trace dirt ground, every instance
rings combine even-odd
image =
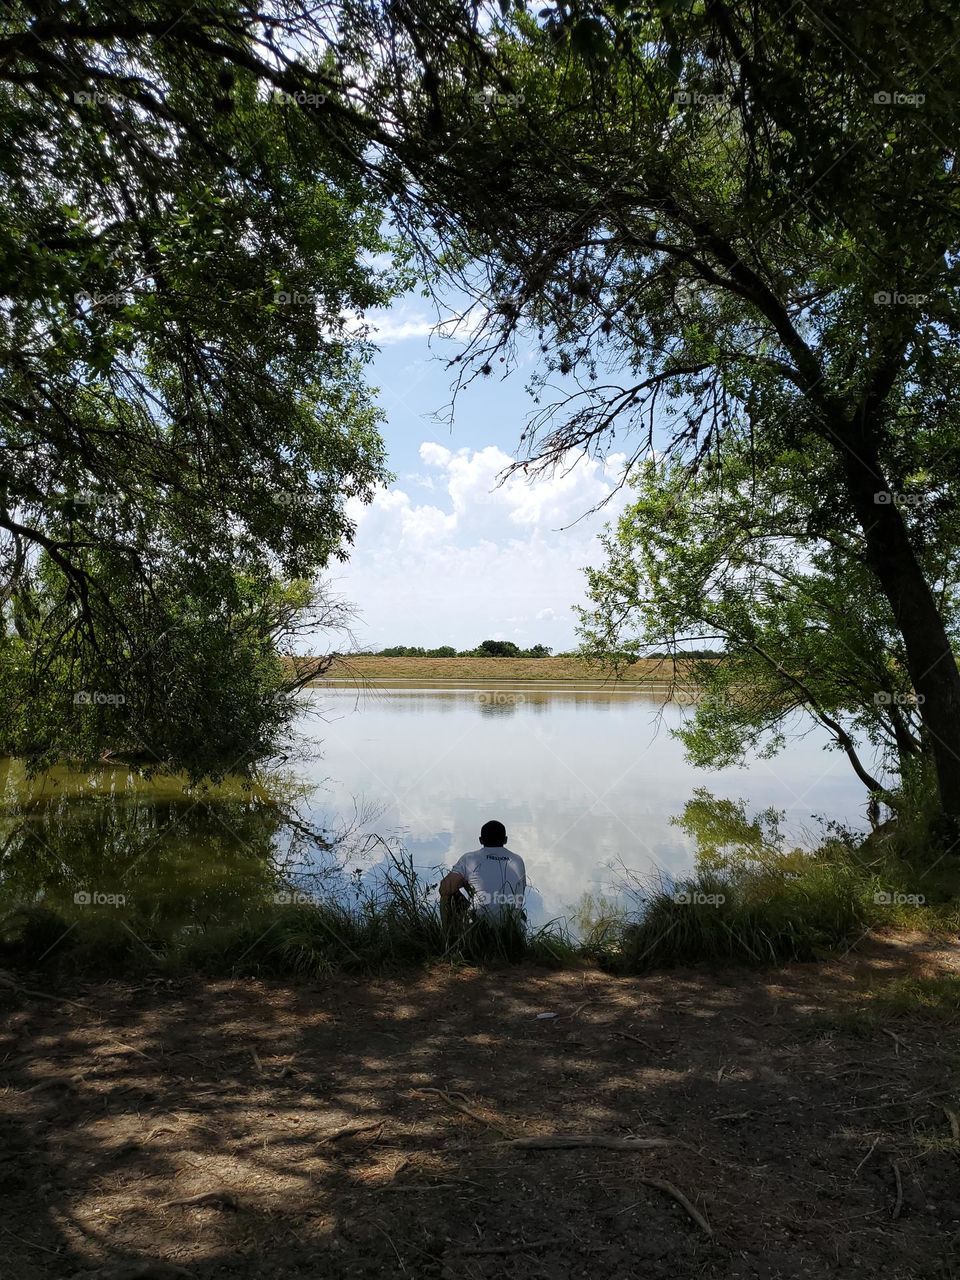
[[[865,985],[895,975],[960,966],[959,956],[902,936],[872,940],[866,952],[821,965],[798,965],[767,973],[685,971],[618,980],[596,972],[438,970],[400,982],[336,979],[308,985],[191,979],[86,984],[41,1000],[35,974],[6,975],[34,992],[0,989],[0,1274],[10,1278],[261,1277],[604,1277],[921,1277],[939,1280],[960,1276],[960,1145],[949,1113],[960,1105],[956,1027],[909,1017],[866,1030],[848,1018]],[[518,1147],[509,1142],[566,1135],[664,1140],[634,1149]]]

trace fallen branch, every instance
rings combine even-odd
[[[454,1183],[426,1184],[386,1184],[369,1188],[379,1192],[422,1192],[454,1189],[458,1189],[464,1184],[458,1182]]]
[[[122,1263],[116,1266],[109,1266],[89,1274],[89,1280],[177,1280],[181,1277],[190,1278],[194,1273],[180,1266],[159,1260],[149,1260],[141,1262]]]
[[[7,973],[0,973],[0,986],[15,992],[35,998],[60,1003],[64,1003],[91,1012],[90,1007],[76,1001],[22,986],[14,981]]]
[[[636,1151],[673,1145],[673,1139],[655,1138],[635,1138],[588,1134],[586,1135],[567,1135],[515,1138],[496,1145],[504,1145],[520,1149],[553,1149],[598,1148],[627,1151]]]
[[[948,1120],[951,1130],[952,1137],[956,1141],[960,1141],[960,1116],[955,1109],[947,1104],[943,1104],[942,1108]]]
[[[38,1249],[54,1256],[59,1256],[60,1249],[51,1249],[46,1246],[36,1242],[28,1240],[18,1235],[2,1224],[0,1224],[0,1229],[17,1241],[30,1247]]]
[[[898,1162],[894,1159],[891,1163],[895,1177],[897,1193],[896,1200],[892,1213],[892,1220],[896,1221],[899,1218],[903,1202],[903,1195],[902,1180]]]
[[[442,1090],[431,1087],[421,1087],[416,1090],[417,1092],[435,1094],[442,1098],[449,1106],[479,1123],[495,1129],[502,1134],[509,1138],[509,1131],[497,1122],[484,1116],[470,1107],[464,1102],[459,1104],[452,1095]],[[459,1097],[464,1097],[460,1093]]]
[[[673,1198],[677,1203],[681,1205],[697,1225],[705,1232],[707,1236],[712,1238],[714,1233],[706,1218],[701,1214],[687,1197],[678,1188],[668,1181],[644,1177],[640,1177],[636,1180],[643,1184],[661,1190]]]
[[[492,1246],[468,1246],[459,1251],[462,1256],[499,1255],[537,1251],[548,1248],[575,1247],[582,1252],[599,1252],[610,1246],[581,1246],[568,1239],[556,1237],[512,1245]]]
[[[585,1001],[580,1004],[571,1012],[566,1015],[571,1018],[577,1017],[582,1010],[592,1004],[596,1003],[596,1000],[592,999]]]
[[[610,1033],[616,1036],[634,1041],[645,1047],[650,1048],[649,1042],[633,1034],[618,1030],[614,1030]]]
[[[179,1207],[218,1207],[230,1209],[235,1211],[239,1209],[239,1204],[234,1195],[227,1190],[221,1189],[198,1194],[194,1196],[171,1200],[162,1204],[160,1208]]]
[[[348,1126],[321,1137],[320,1142],[334,1142],[375,1129],[382,1129],[383,1125],[381,1121],[360,1125]]]
[[[876,1147],[880,1139],[879,1140],[879,1134],[874,1140],[871,1146],[866,1154],[858,1164],[854,1171],[853,1178],[856,1178],[860,1170],[869,1159]]]
[[[899,1058],[900,1048],[901,1044],[905,1048],[909,1048],[908,1043],[904,1040],[895,1032],[886,1028],[880,1028],[883,1033],[891,1037],[895,1043],[895,1056]]]

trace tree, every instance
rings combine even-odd
[[[370,350],[360,316],[389,298],[395,281],[370,263],[385,249],[380,220],[340,142],[323,141],[294,101],[269,96],[247,57],[251,30],[246,12],[230,4],[189,14],[147,4],[6,6],[0,29],[0,112],[3,225],[0,235],[0,589],[7,654],[16,653],[16,688],[34,691],[50,714],[96,668],[99,689],[125,691],[155,728],[167,709],[165,681],[177,677],[169,626],[181,626],[179,657],[188,683],[198,676],[190,644],[224,663],[238,659],[253,618],[267,614],[334,558],[343,558],[353,532],[347,500],[366,500],[387,477],[378,416],[362,377]],[[246,691],[265,716],[263,742],[273,737],[273,713],[259,640],[245,651],[261,675],[219,672],[236,700]],[[45,756],[52,741],[32,710],[20,707],[12,741]],[[200,717],[213,745],[233,736]],[[116,744],[80,735],[91,750]],[[248,720],[251,744],[262,739]]]
[[[830,501],[838,481],[832,452],[821,446],[819,468],[812,448],[801,467],[790,455],[768,458],[758,468],[756,452],[727,450],[723,469],[691,478],[683,467],[662,462],[645,464],[632,481],[638,495],[604,539],[606,564],[587,571],[591,608],[579,611],[589,657],[623,664],[657,651],[669,653],[700,691],[693,717],[678,731],[695,765],[716,768],[742,762],[749,752],[774,755],[789,734],[801,731],[797,712],[816,721],[845,755],[867,790],[896,806],[898,802],[862,755],[865,743],[895,777],[913,777],[932,754],[922,727],[920,698],[909,685],[903,643],[890,607],[858,550],[858,532],[851,513],[827,538],[811,530],[810,513]],[[939,495],[917,488],[909,497],[908,521],[923,523],[924,571],[936,586],[953,638],[957,633],[956,505],[939,484]]]
[[[192,778],[252,773],[258,762],[279,754],[287,742],[288,726],[299,708],[295,694],[309,680],[328,667],[333,658],[300,661],[294,656],[306,635],[345,633],[351,615],[347,606],[304,581],[288,583],[246,575],[226,564],[169,561],[146,577],[119,555],[108,568],[87,566],[91,580],[104,585],[90,596],[95,644],[81,630],[70,647],[58,648],[57,638],[75,618],[61,571],[45,560],[31,588],[17,593],[16,629],[0,637],[0,699],[6,711],[0,730],[0,755],[20,756],[33,771],[61,761],[88,764],[102,758],[132,764],[142,772],[185,770]],[[125,619],[122,634],[111,622],[116,614]]]
[[[551,652],[550,648],[541,644],[537,644],[523,651],[522,657],[540,658],[550,656]]]
[[[483,640],[476,650],[477,656],[498,657],[515,657],[520,656],[520,649],[515,643],[501,640]]]
[[[425,259],[481,304],[460,383],[493,370],[531,326],[540,336],[545,382],[566,380],[560,403],[546,404],[525,434],[523,466],[554,465],[572,449],[597,453],[616,431],[644,433],[628,462],[651,446],[656,410],[673,450],[693,465],[721,458],[732,433],[774,440],[802,455],[811,439],[833,451],[839,482],[835,523],[856,518],[858,546],[892,612],[935,762],[942,808],[960,819],[960,677],[944,612],[923,570],[921,545],[895,499],[922,465],[955,476],[960,462],[950,388],[958,374],[956,101],[950,87],[960,73],[956,18],[945,9],[912,3],[840,9],[817,1],[785,11],[780,4],[660,6],[644,11],[591,2],[548,6],[534,19],[524,7],[405,3],[365,8],[346,24],[341,54],[347,61],[372,48],[384,53],[378,76],[367,63],[366,97],[371,119],[390,119],[394,129],[380,170],[397,212]],[[917,404],[940,399],[941,419],[917,417]]]

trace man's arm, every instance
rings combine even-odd
[[[439,885],[439,893],[441,897],[451,897],[459,892],[460,888],[469,888],[468,880],[459,872],[455,871],[450,871],[444,876]]]

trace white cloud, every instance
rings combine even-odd
[[[369,318],[372,340],[378,345],[390,345],[410,339],[430,336],[435,326],[435,322],[421,313],[405,317],[389,314],[382,318],[371,314]]]
[[[584,516],[617,486],[625,458],[619,454],[605,461],[581,460],[534,481],[518,473],[497,484],[512,458],[497,447],[449,449],[435,441],[423,441],[418,456],[433,481],[430,503],[418,503],[403,489],[380,490],[367,510],[351,504],[351,516],[359,515],[357,537],[349,564],[337,579],[337,586],[359,609],[358,635],[383,642],[431,645],[449,643],[462,647],[512,631],[538,642],[538,624],[554,647],[571,647],[575,641],[572,605],[584,602],[584,566],[602,561],[597,534],[630,498],[622,489],[604,510]]]
[[[367,325],[371,339],[379,346],[391,345],[412,339],[429,337],[433,335],[462,342],[469,340],[484,319],[483,311],[476,311],[462,318],[453,315],[440,319],[423,311],[400,303],[387,311],[374,310],[366,314],[362,322],[353,316],[344,315],[348,330],[355,332]]]

